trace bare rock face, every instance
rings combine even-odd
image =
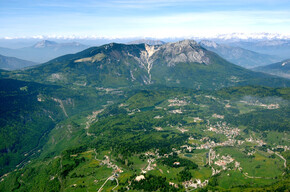
[[[206,64],[210,64],[210,60],[208,56],[206,54],[205,50],[198,45],[195,41],[191,40],[183,40],[185,41],[180,41],[176,43],[170,43],[160,46],[159,50],[158,51],[158,56],[160,56],[165,59],[166,63],[167,61],[167,66],[175,66],[176,63],[194,63]]]
[[[192,40],[186,40],[173,43],[169,43],[162,45],[152,45],[144,44],[144,50],[140,51],[140,56],[134,56],[128,52],[128,55],[132,57],[139,63],[141,68],[145,69],[147,72],[146,79],[143,80],[145,84],[151,84],[151,69],[158,65],[160,60],[165,61],[167,67],[172,67],[179,63],[193,63],[206,64],[206,65],[210,64],[210,58],[207,53],[205,49],[204,49],[198,44]]]

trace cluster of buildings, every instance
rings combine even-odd
[[[251,135],[250,138],[248,138],[244,139],[248,142],[258,144],[256,145],[261,146],[266,145],[266,144],[263,140],[259,139],[254,139]]]
[[[188,187],[195,188],[200,188],[204,187],[208,184],[208,180],[206,180],[203,182],[202,183],[200,179],[196,179],[192,180],[192,179],[188,181],[186,181],[182,183],[185,188],[190,188]]]
[[[194,149],[209,149],[220,146],[230,146],[241,145],[244,141],[232,139],[227,139],[229,140],[219,143],[214,142],[216,141],[212,141],[210,140],[203,144],[199,144],[201,145],[195,147]]]
[[[168,107],[175,106],[184,106],[188,104],[188,102],[184,100],[180,100],[177,98],[173,98],[175,99],[168,99],[169,104]]]
[[[222,156],[219,160],[215,161],[215,164],[219,166],[223,167],[223,169],[225,169],[227,164],[231,163],[235,160],[230,156],[228,155],[226,156]],[[219,158],[219,156],[216,157]]]
[[[224,115],[214,114],[213,113],[212,117],[220,119],[224,119]]]
[[[182,110],[180,109],[177,109],[169,111],[169,113],[178,114],[182,114]]]
[[[110,159],[106,154],[104,157],[105,159],[101,161],[101,165],[107,165],[108,168],[112,168],[114,170],[115,176],[118,176],[118,173],[122,173],[123,172],[122,169],[115,164],[113,164],[110,160]]]
[[[258,101],[258,100],[250,102],[248,101],[241,100],[240,102],[243,103],[248,104],[246,105],[258,106],[268,109],[277,109],[281,106],[278,104],[264,104]]]
[[[157,165],[155,162],[154,164],[155,160],[156,159],[150,158],[147,160],[148,164],[145,168],[146,169],[141,169],[142,174],[143,173],[147,173],[145,172],[150,171],[154,169]]]
[[[223,134],[229,138],[233,138],[239,135],[240,133],[240,129],[236,128],[234,128],[230,127],[227,123],[223,122],[218,122],[214,125],[211,125],[207,126],[209,131],[212,131],[219,134]]]

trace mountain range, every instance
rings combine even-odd
[[[240,47],[246,49],[260,53],[277,56],[278,57],[282,59],[288,59],[290,54],[290,40],[288,39],[276,39],[272,40],[268,40],[250,41],[241,41],[229,42],[228,45]]]
[[[289,84],[288,80],[281,79],[260,73],[253,72],[228,62],[216,54],[203,48],[199,44],[192,40],[185,40],[174,43],[170,43],[155,46],[146,44],[130,45],[112,43],[98,47],[92,47],[76,54],[66,55],[52,60],[36,68],[20,71],[17,76],[10,75],[13,77],[24,80],[35,80],[41,83],[52,83],[61,85],[65,84],[70,85],[82,85],[111,87],[132,86],[140,86],[154,84],[202,89],[213,89],[235,85],[254,84],[273,86],[279,85],[284,86]]]
[[[13,57],[17,57],[17,58],[35,62],[38,63],[43,63],[60,56],[64,55],[78,52],[83,50],[89,47],[89,46],[81,44],[76,42],[68,43],[57,43],[53,41],[44,40],[37,43],[32,46],[15,49],[12,49],[0,47],[0,54],[7,56]]]
[[[251,68],[259,66],[265,65],[279,61],[280,59],[276,56],[271,55],[263,54],[245,49],[243,48],[231,46],[224,44],[219,44],[213,41],[205,40],[203,40],[199,42],[200,45],[208,50],[212,51],[218,54],[222,57],[233,63],[246,68]]]

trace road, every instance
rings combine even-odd
[[[115,188],[117,188],[119,185],[119,183],[117,178],[115,176],[115,179],[117,183],[117,185],[112,189],[114,192]]]
[[[100,188],[98,191],[99,192],[103,191],[102,190],[102,189],[108,181],[110,179],[115,177],[112,177],[115,175],[113,175],[109,177],[108,177],[104,183]]]
[[[287,165],[287,161],[283,156],[276,152],[274,153],[281,158],[283,161],[284,159],[284,166],[286,169]]]

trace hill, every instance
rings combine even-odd
[[[289,80],[290,76],[290,61],[289,59],[281,62],[276,63],[264,66],[253,68],[254,71],[257,71],[266,73],[279,76],[281,77],[288,78]]]
[[[280,59],[276,56],[264,54],[263,54],[252,51],[238,47],[229,46],[229,45],[215,43],[214,41],[202,40],[199,44],[203,47],[220,55],[220,56],[233,63],[246,68],[251,68],[264,65],[278,61]]]
[[[3,69],[8,70],[12,70],[23,69],[23,68],[36,65],[36,63],[29,61],[24,60],[13,57],[8,57],[1,55],[0,56],[0,68]]]
[[[287,80],[260,73],[253,72],[228,62],[216,54],[203,48],[194,41],[188,40],[156,46],[145,45],[147,44],[129,45],[112,43],[98,47],[93,47],[78,53],[60,57],[50,61],[36,68],[26,70],[17,72],[11,75],[12,77],[24,80],[34,80],[44,83],[52,83],[62,85],[77,85],[105,87],[140,86],[155,84],[159,84],[169,86],[194,88],[197,89],[215,89],[229,86],[251,84],[274,86],[285,86],[289,85],[289,81]]]

